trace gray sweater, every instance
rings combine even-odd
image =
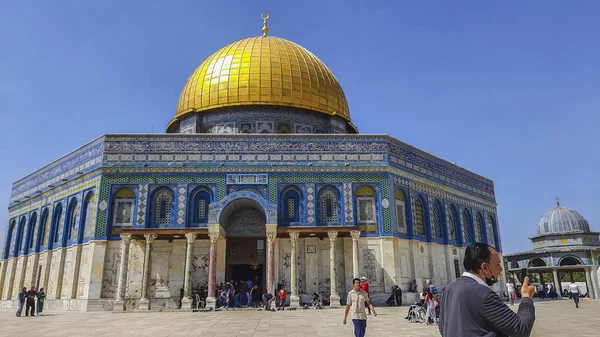
[[[535,309],[531,298],[523,298],[516,314],[491,289],[478,283],[470,277],[462,276],[444,288],[439,299],[440,305],[439,330],[443,337],[488,336],[530,336],[535,320]]]

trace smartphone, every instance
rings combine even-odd
[[[520,282],[523,283],[525,278],[525,277],[529,276],[527,274],[527,268],[522,268],[520,271]]]

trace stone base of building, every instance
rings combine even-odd
[[[44,303],[44,310],[59,311],[73,311],[88,312],[109,311],[113,310],[113,301],[104,299],[89,300],[87,299],[69,299],[50,300],[46,299]],[[18,305],[16,300],[5,300],[0,302],[0,308],[6,308],[17,309]]]

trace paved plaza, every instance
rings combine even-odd
[[[128,336],[314,336],[353,336],[351,321],[347,326],[342,325],[343,308],[335,309],[268,312],[246,309],[231,311],[200,313],[165,312],[112,314],[108,312],[94,313],[59,312],[47,312],[45,316],[32,318],[14,318],[14,311],[5,309],[0,310],[1,332],[2,336]],[[536,302],[536,322],[532,336],[597,336],[600,329],[600,301],[582,300],[581,309],[576,310],[571,301],[562,301]],[[406,322],[402,318],[406,315],[407,307],[399,308],[377,308],[379,316],[369,316],[367,336],[440,336],[436,327]]]

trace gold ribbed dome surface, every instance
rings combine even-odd
[[[202,62],[188,79],[181,93],[175,118],[178,119],[187,113],[204,111],[222,107],[248,105],[267,105],[296,107],[338,116],[350,121],[348,105],[342,89],[336,78],[323,62],[305,48],[282,38],[270,36],[256,36],[242,39],[231,43],[216,51]]]

